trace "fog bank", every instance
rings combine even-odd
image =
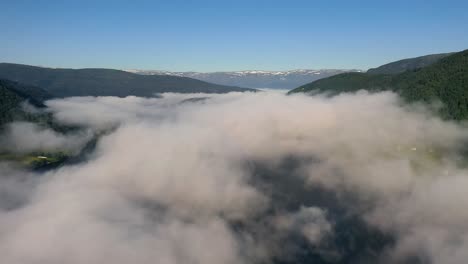
[[[0,257],[6,263],[69,263],[73,264],[124,263],[277,263],[313,262],[318,263],[402,263],[416,261],[423,263],[464,263],[468,253],[468,213],[463,209],[468,199],[468,174],[464,147],[468,137],[468,130],[464,125],[441,120],[419,105],[404,105],[394,93],[359,93],[332,97],[296,95],[290,96],[274,92],[216,94],[166,94],[161,98],[76,97],[47,101],[47,107],[59,123],[83,126],[90,131],[83,134],[63,135],[25,123],[13,123],[0,140],[4,149],[24,152],[39,149],[81,149],[93,133],[109,131],[100,138],[95,149],[85,162],[66,165],[39,175],[0,164],[0,196],[5,202],[0,203]]]

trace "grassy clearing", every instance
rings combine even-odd
[[[42,152],[35,152],[31,153],[24,154],[6,153],[0,153],[0,161],[7,161],[16,163],[24,167],[34,169],[38,169],[48,167],[54,167],[59,165],[65,161],[68,157],[67,153],[61,152],[48,153]]]

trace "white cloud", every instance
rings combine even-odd
[[[185,98],[208,96],[167,94],[163,99],[97,97],[71,98],[49,101],[47,105],[57,119],[68,124],[78,124],[99,131],[114,127],[113,131],[100,139],[95,152],[89,161],[48,172],[31,185],[11,184],[11,189],[23,190],[18,209],[0,211],[0,256],[7,263],[152,263],[157,259],[159,263],[250,263],[259,259],[269,261],[283,248],[281,239],[287,236],[275,233],[299,232],[312,245],[318,246],[326,234],[333,234],[334,223],[326,208],[301,203],[302,193],[320,186],[336,194],[338,199],[351,192],[355,197],[355,204],[347,204],[351,213],[358,213],[370,224],[395,236],[396,247],[388,254],[397,261],[415,255],[429,259],[435,263],[460,263],[465,257],[468,238],[468,224],[464,209],[468,175],[459,150],[468,135],[466,127],[433,117],[419,107],[403,106],[397,96],[391,93],[370,94],[366,93],[349,94],[330,98],[318,95],[312,97],[263,92],[258,93],[215,95],[204,101],[181,103]],[[268,188],[275,189],[282,179],[263,182],[254,168],[260,163],[273,169],[289,156],[299,160],[292,172],[277,177],[301,177],[305,185],[282,194],[285,203],[296,199],[296,210],[282,206],[278,197],[272,198]],[[8,135],[26,147],[59,148],[80,143],[79,138],[64,137],[23,124],[17,124],[15,132]],[[3,175],[17,175],[28,179],[38,176],[0,168]],[[22,149],[13,144],[10,148]]]

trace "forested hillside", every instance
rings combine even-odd
[[[402,73],[406,71],[420,69],[431,65],[437,62],[441,59],[454,54],[455,53],[444,53],[440,54],[434,54],[407,59],[405,59],[389,63],[376,68],[369,69],[366,73],[375,74],[395,74]]]
[[[418,101],[430,102],[437,101],[442,102],[444,106],[440,109],[440,113],[443,117],[451,119],[460,120],[468,118],[468,49],[441,59],[437,62],[429,66],[422,68],[398,74],[347,73],[338,75],[328,78],[319,80],[297,88],[289,92],[289,94],[314,91],[321,92],[327,92],[331,94],[336,94],[344,92],[352,92],[360,90],[377,91],[381,91],[388,90],[397,92],[405,99],[411,102]]]
[[[59,69],[47,68],[16,64],[4,63],[0,63],[0,78],[4,78],[22,83],[41,87],[54,96],[58,97],[81,96],[118,96],[123,97],[131,95],[138,96],[150,97],[156,94],[166,92],[189,93],[225,93],[235,91],[256,91],[252,89],[236,87],[219,85],[184,77],[156,75],[141,75],[118,70],[106,69]]]
[[[12,120],[19,119],[28,120],[33,118],[33,115],[24,111],[21,105],[24,102],[28,102],[36,107],[43,107],[43,100],[50,98],[50,95],[39,87],[35,87],[23,85],[8,80],[0,79],[0,126],[7,122],[14,121]]]
[[[23,121],[32,122],[52,129],[56,131],[65,132],[73,129],[72,127],[61,125],[55,122],[51,113],[42,110],[45,108],[44,101],[53,97],[41,88],[22,84],[7,80],[0,79],[0,131],[5,124],[14,121]],[[36,108],[37,111],[29,111],[24,108],[25,104],[28,104]]]

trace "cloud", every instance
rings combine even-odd
[[[2,177],[11,183],[0,191],[17,201],[14,206],[0,211],[0,256],[7,263],[154,263],[242,263],[287,261],[293,262],[306,256],[312,261],[348,258],[355,262],[367,258],[372,262],[386,260],[403,261],[413,258],[436,263],[463,263],[468,241],[468,220],[464,209],[468,179],[463,150],[468,134],[465,125],[441,120],[420,106],[404,105],[395,94],[362,92],[331,97],[320,95],[310,96],[263,92],[259,93],[233,93],[222,95],[193,95],[165,94],[163,98],[137,98],[91,97],[58,99],[47,102],[48,109],[59,122],[83,126],[97,133],[104,131],[93,153],[86,162],[68,165],[39,175],[0,166]],[[2,139],[10,150],[79,148],[87,137],[80,134],[66,136],[28,124],[12,124]],[[28,184],[11,181],[13,177],[27,180]],[[348,246],[346,240],[362,246]],[[15,190],[22,194],[14,199]],[[203,100],[185,99],[209,97]]]
[[[315,245],[319,244],[323,237],[328,234],[332,231],[332,226],[330,222],[326,219],[326,213],[322,209],[315,207],[301,207],[298,212],[286,215],[282,215],[276,220],[276,224],[279,229],[284,231],[291,232],[298,232],[307,239],[310,244]]]
[[[89,131],[85,131],[75,134],[64,135],[47,128],[41,127],[33,123],[23,122],[16,122],[8,124],[8,125],[3,133],[0,137],[0,151],[7,151],[11,152],[24,153],[38,151],[62,151],[75,153],[79,151],[87,141],[89,141],[92,135]]]

